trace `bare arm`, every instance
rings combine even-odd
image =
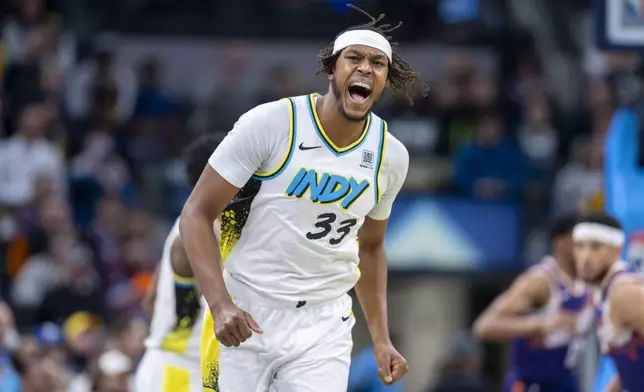
[[[202,290],[204,297],[211,308],[230,301],[222,276],[222,264],[218,241],[213,230],[213,223],[240,189],[229,183],[210,166],[206,166],[199,180],[193,190],[184,207],[180,223],[180,232],[191,269],[198,285]]]
[[[474,326],[474,332],[481,339],[492,341],[503,341],[540,332],[541,328],[541,320],[536,316],[525,316],[526,312],[542,306],[548,302],[550,291],[546,277],[540,271],[530,271],[516,279],[509,289],[498,297],[476,320]]]
[[[375,220],[367,217],[359,233],[359,252],[361,275],[355,289],[359,301],[365,315],[370,334],[375,345],[382,343],[390,344],[387,315],[387,268],[386,255],[384,247],[384,236],[388,220]]]
[[[214,320],[215,334],[219,342],[225,346],[237,346],[251,336],[252,332],[262,333],[261,329],[248,313],[236,307],[228,295],[222,274],[222,263],[219,242],[213,230],[213,224],[233,198],[257,171],[267,172],[275,168],[268,163],[289,152],[287,146],[292,134],[290,126],[290,101],[282,100],[261,105],[242,115],[233,128],[211,156],[208,162],[184,207],[180,224],[180,232],[196,283],[201,290],[209,306]]]
[[[194,275],[190,264],[188,256],[186,252],[185,247],[181,238],[176,238],[173,243],[171,247],[170,254],[170,258],[172,269],[176,275],[186,278],[190,278]]]
[[[625,279],[616,283],[610,294],[609,300],[611,308],[611,313],[609,316],[614,325],[620,329],[631,330],[635,331],[644,336],[644,287],[639,280],[627,280]],[[621,392],[622,388],[619,376],[617,374],[606,388],[605,392]]]
[[[154,303],[156,299],[157,288],[159,272],[160,263],[156,268],[152,278],[151,282],[145,295],[142,301],[141,306],[142,309],[148,317],[152,317],[154,309]]]
[[[378,366],[378,376],[385,385],[390,385],[401,379],[408,371],[407,360],[394,348],[390,338],[388,324],[387,299],[387,267],[386,254],[384,246],[384,238],[388,220],[378,220],[367,217],[359,233],[359,252],[361,271],[361,276],[355,287],[356,293],[364,314],[373,343],[375,360]]]
[[[607,386],[605,390],[605,392],[620,392],[622,391],[621,382],[619,376],[620,375],[615,375],[611,381]]]
[[[625,279],[614,286],[610,294],[611,315],[610,313],[611,321],[618,327],[622,329],[633,330],[644,336],[644,287],[639,280],[627,280]]]

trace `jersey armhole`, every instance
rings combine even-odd
[[[376,205],[381,199],[382,195],[382,191],[380,182],[380,178],[381,170],[383,165],[385,152],[386,150],[387,138],[388,126],[386,121],[381,119],[381,123],[380,138],[377,156],[376,165],[374,173],[374,183],[375,199]]]
[[[283,98],[288,101],[289,115],[289,138],[286,151],[280,162],[275,169],[267,172],[255,172],[252,177],[254,179],[263,181],[273,179],[280,175],[287,166],[291,158],[292,158],[296,142],[296,115],[295,104],[292,98]]]
[[[546,269],[542,264],[538,264],[531,266],[528,270],[528,272],[544,279],[548,288],[549,294],[547,300],[536,310],[543,311],[547,311],[556,301],[559,297],[558,287],[556,283]]]

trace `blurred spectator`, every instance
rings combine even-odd
[[[135,316],[131,318],[124,317],[112,327],[111,332],[112,335],[108,344],[111,348],[118,350],[130,358],[133,363],[137,363],[142,356],[145,350],[144,341],[148,333],[148,322],[142,317]]]
[[[106,198],[100,201],[97,207],[97,213],[93,220],[88,232],[88,237],[97,257],[97,266],[101,275],[108,285],[119,280],[123,276],[120,265],[122,254],[119,244],[125,233],[127,219],[125,206],[118,199]]]
[[[57,79],[57,83],[61,83],[61,80],[67,77],[75,64],[76,58],[76,51],[74,38],[69,35],[64,33],[61,16],[55,15],[49,15],[44,21],[42,28],[43,39],[41,57],[41,64],[44,69],[48,69],[54,74]]]
[[[108,312],[105,306],[105,299],[101,285],[100,278],[92,267],[89,260],[83,257],[71,261],[65,272],[65,282],[46,293],[44,298],[37,312],[37,321],[42,322],[50,321],[53,322],[60,322],[76,312],[85,311],[98,315],[103,319],[108,319]]]
[[[245,82],[244,78],[248,65],[245,43],[241,41],[232,41],[222,48],[217,60],[218,71],[215,75],[213,80],[198,80],[195,85],[193,98],[196,106],[195,110],[190,120],[191,126],[198,133],[210,132],[228,132],[242,113],[250,108],[249,96],[240,86]]]
[[[122,273],[121,279],[112,282],[108,295],[108,303],[111,308],[116,310],[120,313],[132,313],[136,311],[147,289],[147,283],[150,279],[153,262],[152,256],[147,239],[132,237],[125,240],[122,247],[121,273]]]
[[[46,14],[41,0],[29,0],[20,3],[19,17],[8,22],[4,28],[3,41],[6,46],[10,64],[6,74],[5,97],[3,105],[8,134],[14,134],[18,119],[24,107],[36,101],[43,101],[54,107],[59,106],[64,78],[75,62],[75,44],[73,38],[63,33],[61,20],[58,16]]]
[[[66,97],[67,109],[74,119],[84,119],[90,116],[107,121],[113,121],[117,123],[122,123],[130,119],[133,113],[136,100],[136,75],[128,67],[117,64],[110,41],[106,38],[101,42],[99,42],[92,57],[80,64],[69,81]]]
[[[591,135],[598,134],[602,134],[607,131],[615,106],[613,93],[607,79],[598,79],[600,80],[589,81],[586,87],[581,105],[576,115],[575,122],[575,137],[583,137],[587,138]],[[576,142],[573,138],[572,143]]]
[[[447,53],[444,59],[443,73],[436,91],[437,100],[441,113],[442,135],[438,152],[444,154],[450,155],[461,147],[469,143],[479,110],[471,99],[475,96],[469,93],[475,73],[472,57],[467,51],[458,50]]]
[[[480,345],[466,332],[458,333],[452,344],[450,351],[441,365],[439,372],[439,379],[433,387],[427,390],[433,392],[491,392],[492,390],[487,384],[481,373],[483,356],[482,355]]]
[[[17,275],[12,286],[12,297],[14,305],[25,309],[36,310],[44,298],[44,295],[65,281],[65,269],[69,264],[73,262],[73,258],[84,257],[75,253],[83,251],[77,243],[75,238],[71,233],[62,231],[49,238],[49,248],[47,252],[39,253],[30,257]]]
[[[4,43],[7,51],[7,55],[12,63],[18,64],[24,62],[29,55],[29,53],[34,51],[38,46],[42,45],[44,36],[40,30],[44,16],[44,4],[42,0],[23,0],[16,3],[19,5],[17,17],[7,21],[4,26],[2,40]]]
[[[25,206],[33,199],[36,181],[38,177],[44,174],[50,176],[54,182],[55,188],[58,195],[65,195],[67,186],[66,182],[64,162],[61,152],[53,143],[46,139],[45,133],[47,129],[48,112],[44,106],[39,104],[33,104],[25,108],[21,115],[17,134],[9,139],[0,143],[0,203],[16,207]]]
[[[8,392],[20,392],[20,377],[10,359],[20,347],[20,338],[15,328],[12,312],[8,305],[4,302],[0,302],[0,390]]]
[[[56,362],[55,359],[48,355],[40,355],[27,358],[22,358],[14,357],[14,364],[20,375],[21,392],[65,392],[69,383],[68,374],[63,369],[60,363]]]
[[[553,204],[557,211],[568,211],[582,208],[585,202],[590,201],[596,198],[602,193],[604,180],[603,161],[604,148],[603,143],[604,138],[603,135],[597,135],[585,143],[581,148],[579,152],[573,154],[572,160],[567,164],[557,173],[553,187]]]
[[[525,105],[525,117],[524,121],[520,126],[517,133],[517,137],[519,145],[528,158],[544,173],[554,169],[557,163],[559,143],[559,135],[553,124],[553,120],[551,110],[547,101],[543,98],[528,101]]]
[[[143,116],[162,117],[169,114],[174,108],[173,102],[167,94],[162,91],[160,76],[161,78],[162,66],[157,58],[148,58],[141,63],[138,76],[139,84],[136,101],[135,112],[135,116]]]
[[[263,86],[256,100],[255,105],[259,105],[265,103],[281,99],[287,97],[298,95],[302,90],[299,84],[297,73],[297,71],[285,64],[281,64],[269,68],[266,73],[263,79],[266,81],[266,85]]]
[[[73,372],[77,374],[83,373],[91,360],[97,352],[97,350],[101,350],[103,342],[101,333],[103,332],[101,318],[95,314],[84,311],[74,312],[62,322],[62,329],[65,341],[69,351],[69,360],[68,365]]]
[[[529,50],[519,54],[518,63],[515,74],[510,87],[510,97],[516,102],[520,103],[536,96],[545,96],[549,97],[550,93],[550,87],[547,79],[544,73],[542,62],[537,53]]]
[[[528,174],[523,154],[516,143],[506,138],[502,122],[498,115],[490,114],[481,118],[475,129],[473,142],[461,149],[456,156],[454,179],[457,190],[464,194],[486,200],[496,199],[519,200]]]
[[[92,381],[92,390],[98,392],[128,392],[133,390],[133,373],[134,367],[132,362],[129,357],[117,350],[110,350],[100,355],[97,361],[96,372],[93,376]]]
[[[72,179],[71,188],[75,211],[75,216],[77,223],[80,227],[85,228],[91,223],[101,198],[105,197],[119,199],[132,206],[136,196],[132,177],[124,159],[117,154],[115,141],[108,133],[101,130],[91,131],[86,135],[82,149],[71,161],[71,173]]]
[[[34,330],[34,338],[37,345],[42,350],[44,354],[49,355],[57,362],[63,364],[67,364],[69,360],[68,351],[63,333],[57,324],[47,322],[41,325]]]

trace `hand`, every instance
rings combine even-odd
[[[577,330],[577,318],[573,315],[569,313],[562,311],[557,311],[545,316],[544,316],[540,323],[540,332],[545,334],[549,333],[558,332],[565,332],[571,335],[575,334]]]
[[[395,349],[391,343],[386,344],[378,345],[374,346],[374,354],[378,367],[378,375],[381,381],[384,384],[388,386],[393,384],[401,379],[407,373],[408,369],[407,360]]]
[[[237,347],[242,343],[252,336],[252,331],[262,335],[263,331],[258,325],[251,315],[235,306],[230,300],[228,300],[211,308],[214,323],[215,335],[218,341],[226,347]]]

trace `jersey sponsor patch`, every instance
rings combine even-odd
[[[368,169],[372,169],[374,168],[374,164],[375,156],[374,152],[369,150],[363,150],[362,153],[360,167],[366,168]]]

